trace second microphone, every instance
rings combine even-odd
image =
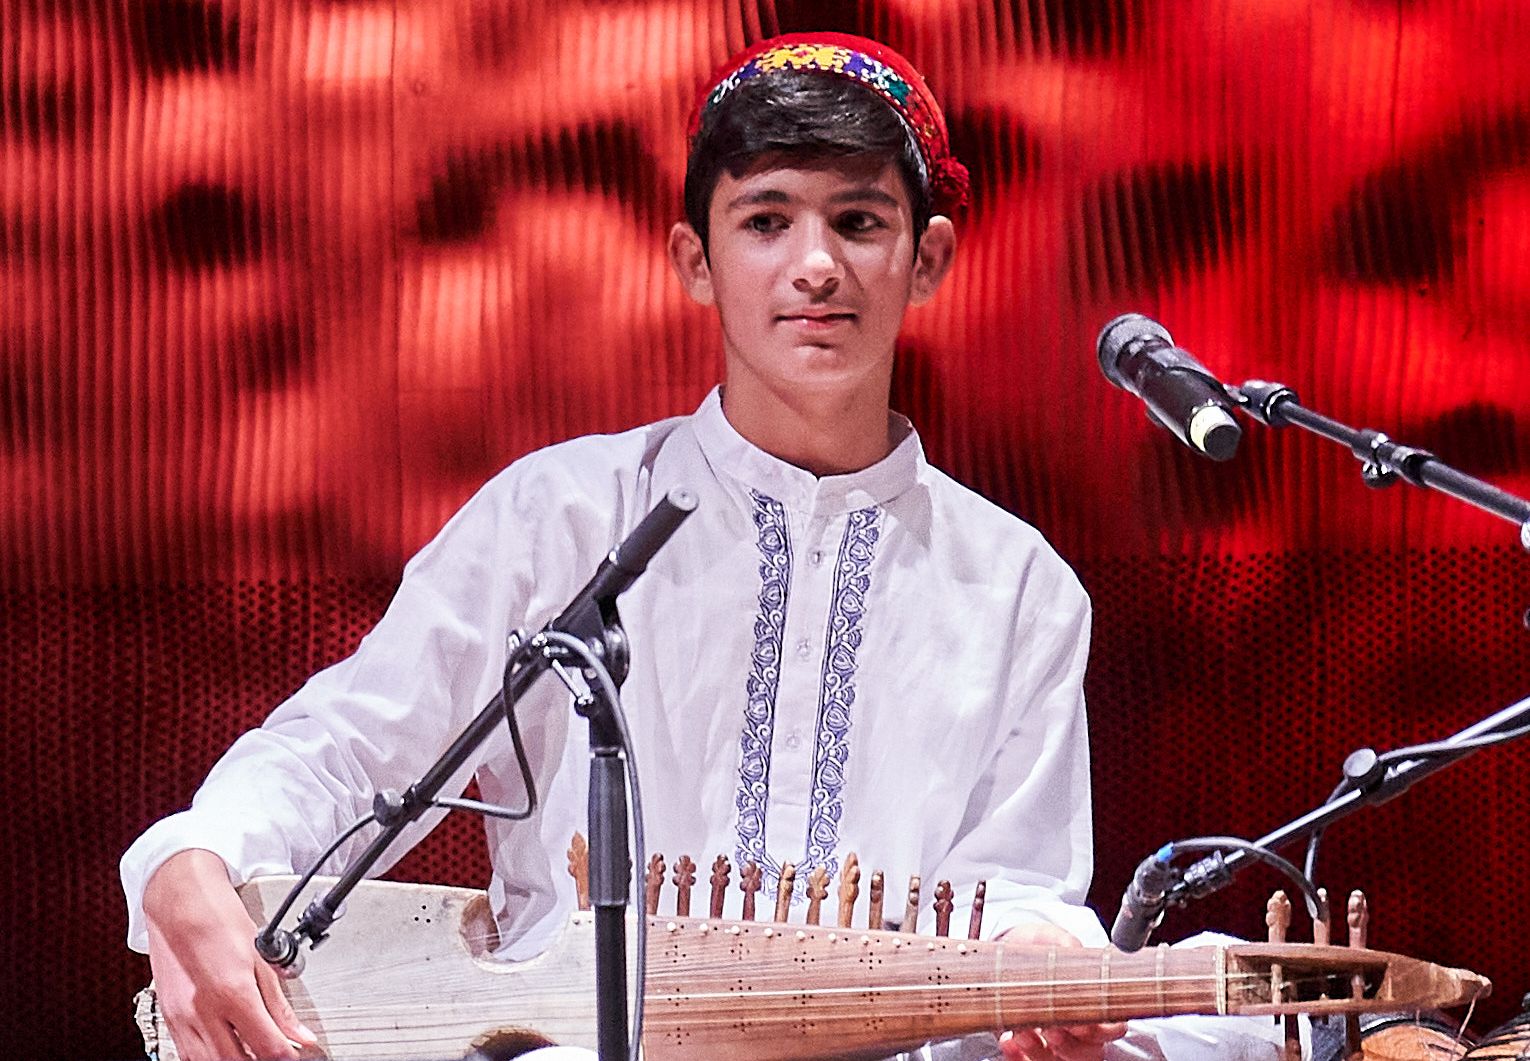
[[[1234,405],[1221,384],[1187,352],[1175,346],[1172,337],[1162,325],[1138,313],[1118,316],[1103,327],[1096,345],[1102,371],[1111,382],[1144,400],[1153,419],[1200,453],[1219,461],[1232,459],[1241,437],[1241,429],[1233,416]]]

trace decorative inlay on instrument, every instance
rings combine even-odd
[[[1023,1026],[1103,1021],[1187,1013],[1234,1014],[1320,1013],[1412,1010],[1463,1005],[1489,990],[1481,976],[1382,952],[1346,947],[1266,943],[1124,954],[1111,948],[1040,948],[849,927],[856,887],[842,882],[835,926],[659,915],[651,912],[644,1050],[649,1058],[685,1061],[815,1061],[825,1057],[876,1058],[935,1039]],[[514,964],[489,957],[499,940],[485,893],[467,889],[371,882],[352,893],[344,922],[285,987],[294,1008],[334,1060],[461,1056],[480,1046],[504,1056],[549,1043],[594,1047],[593,916],[580,910],[545,954]],[[253,880],[239,891],[254,920],[262,923],[285,895],[294,877]],[[149,1049],[164,1061],[178,1058],[158,1014],[151,988],[139,996],[139,1022]],[[676,863],[678,900],[688,908],[695,865],[687,857]],[[657,859],[648,874],[650,912],[666,870]],[[828,880],[809,878],[813,907],[829,897]],[[720,860],[710,876],[715,895],[728,876]],[[748,899],[759,881],[747,868],[740,876]],[[950,904],[950,885],[937,885],[938,907]]]

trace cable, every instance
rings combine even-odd
[[[509,809],[498,805],[467,798],[458,798],[438,797],[430,802],[431,807],[469,812],[511,821],[520,821],[529,816],[529,812]]]
[[[1457,741],[1444,741],[1432,742],[1394,750],[1378,756],[1378,765],[1388,767],[1407,760],[1453,757],[1455,753],[1469,751],[1511,741],[1530,734],[1530,724],[1499,733],[1487,734]]]
[[[368,813],[347,827],[322,853],[289,891],[283,901],[259,933],[258,940],[275,941],[278,931],[278,927],[289,912],[301,892],[311,881],[328,859],[348,840],[363,827],[376,821],[376,813]]]
[[[503,671],[501,697],[512,746],[527,794],[527,805],[523,812],[509,812],[495,816],[502,817],[512,820],[524,820],[534,813],[538,804],[538,799],[535,782],[521,735],[515,710],[516,702],[512,689],[512,677],[521,658],[532,654],[532,640],[520,641],[518,635],[510,635],[517,640],[506,661]]]
[[[1309,879],[1313,878],[1319,846],[1325,830],[1320,828],[1314,830],[1308,840],[1303,866],[1303,873]],[[1349,790],[1349,783],[1347,780],[1337,785],[1323,805],[1326,806],[1334,802]]]

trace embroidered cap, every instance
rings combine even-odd
[[[847,34],[824,32],[790,34],[768,39],[733,57],[714,79],[693,112],[687,135],[693,140],[698,135],[704,117],[747,80],[779,71],[810,71],[841,77],[864,85],[886,101],[911,132],[922,156],[935,213],[945,213],[967,203],[970,178],[966,167],[952,155],[943,113],[923,78],[905,58],[891,48],[869,39]]]

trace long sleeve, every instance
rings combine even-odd
[[[315,675],[258,728],[241,736],[215,765],[188,808],[153,825],[124,854],[120,870],[130,912],[129,945],[141,950],[147,946],[141,899],[149,876],[172,854],[190,847],[210,850],[224,858],[237,885],[252,876],[305,869],[345,827],[368,811],[373,794],[383,788],[401,789],[419,777],[496,688],[503,652],[497,640],[530,599],[530,570],[540,545],[531,534],[518,539],[500,530],[504,514],[536,500],[519,498],[512,470],[472,499],[409,564],[386,614],[351,657]],[[389,855],[396,859],[440,817],[434,813],[412,827]],[[370,828],[348,842],[329,866],[339,866],[376,833]],[[475,764],[470,764],[447,786],[453,796],[465,786]]]

